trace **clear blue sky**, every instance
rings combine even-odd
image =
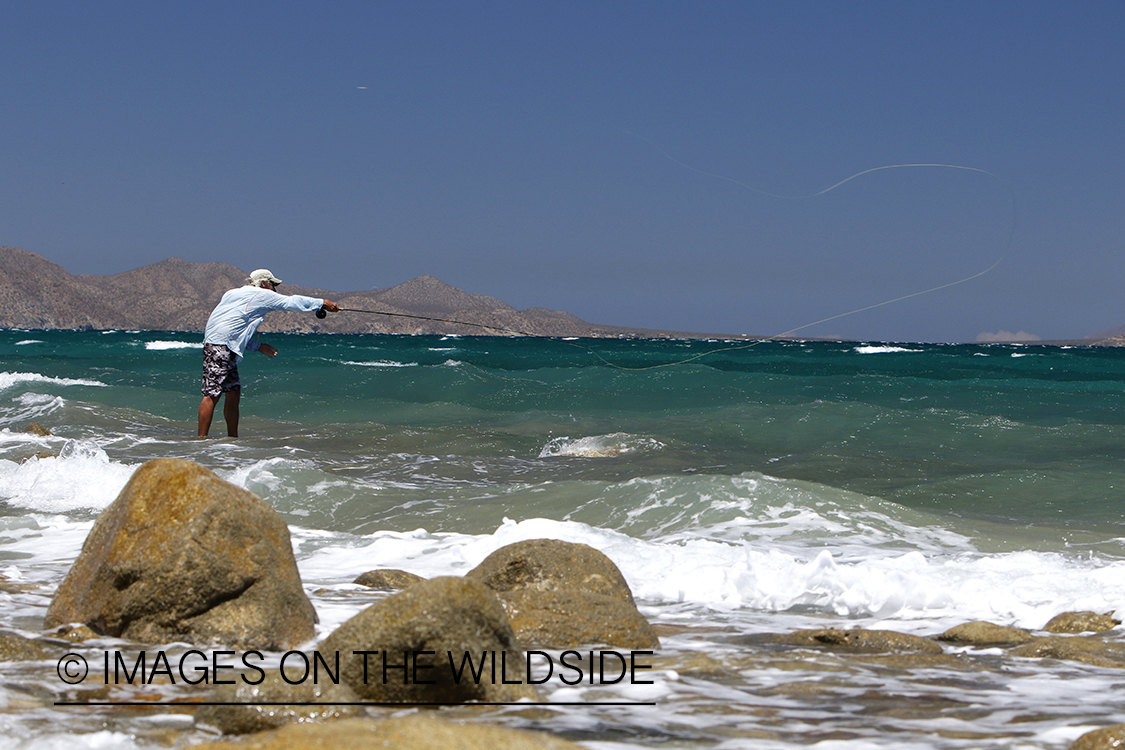
[[[1118,2],[396,2],[3,2],[0,9],[0,243],[36,252],[75,273],[113,274],[172,257],[270,268],[286,281],[343,291],[388,287],[422,274],[523,307],[563,308],[593,323],[765,335],[977,274],[1010,250],[996,269],[974,281],[808,329],[805,333],[891,340],[962,341],[1000,330],[1071,339],[1125,323],[1119,283],[1125,271],[1125,4]],[[917,168],[874,171],[821,196],[810,196],[864,169],[903,163],[941,163],[987,171]]]

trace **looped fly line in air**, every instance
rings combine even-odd
[[[627,133],[647,143],[667,159],[686,169],[704,176],[725,181],[763,195],[785,199],[810,199],[824,195],[862,176],[881,171],[897,169],[947,169],[980,173],[994,179],[1006,188],[1011,200],[1011,226],[1002,251],[993,263],[984,269],[959,279],[816,320],[771,336],[755,339],[749,343],[715,348],[677,361],[641,366],[626,366],[611,361],[589,346],[571,341],[563,342],[586,351],[608,366],[624,370],[645,370],[691,363],[714,354],[751,348],[765,342],[787,338],[800,331],[822,324],[963,284],[986,275],[1002,263],[1009,253],[1013,241],[1016,224],[1016,199],[1013,189],[995,173],[979,168],[960,165],[933,163],[909,163],[878,166],[858,172],[820,191],[805,195],[783,195],[765,191],[729,177],[695,168],[673,157],[647,138],[634,133]],[[348,308],[339,308],[345,312],[355,312],[455,324],[522,336],[543,338],[543,335],[504,326],[498,326],[441,318],[391,312]]]
[[[870,168],[856,173],[820,191],[805,195],[784,195],[768,192],[726,176],[697,169],[675,158],[644,136],[629,132],[628,134],[645,141],[666,158],[684,168],[704,176],[726,181],[746,189],[771,197],[787,199],[810,199],[824,195],[862,176],[885,170],[931,168],[958,170],[980,173],[991,177],[1005,187],[1011,200],[1011,226],[1002,251],[993,263],[984,269],[960,279],[850,310],[801,325],[774,335],[754,340],[750,343],[717,348],[672,362],[636,367],[628,367],[613,363],[593,350],[589,351],[608,365],[619,369],[642,370],[689,363],[714,354],[750,348],[766,342],[789,337],[802,330],[828,322],[925,295],[972,281],[994,270],[1008,255],[1013,241],[1016,224],[1016,199],[1013,189],[996,174],[980,168],[958,165],[935,163],[912,163],[887,165]]]

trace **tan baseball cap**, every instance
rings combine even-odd
[[[255,284],[264,280],[268,280],[274,284],[279,284],[283,283],[281,279],[277,278],[267,269],[257,269],[251,273],[248,279],[248,283]]]

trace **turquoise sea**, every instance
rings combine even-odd
[[[0,629],[40,636],[45,609],[94,521],[141,463],[154,457],[189,457],[264,498],[288,520],[305,587],[318,611],[320,638],[380,595],[350,583],[365,570],[390,566],[430,576],[465,573],[496,548],[523,539],[547,537],[591,544],[615,560],[662,639],[650,686],[544,687],[547,710],[456,708],[449,715],[549,732],[593,748],[1063,748],[1088,729],[1125,720],[1125,670],[1076,662],[1008,657],[999,650],[945,646],[948,659],[924,669],[812,651],[754,648],[741,636],[811,627],[876,628],[929,636],[978,619],[1039,631],[1055,614],[1083,609],[1125,617],[1125,350],[1076,346],[891,344],[878,342],[616,340],[425,336],[263,335],[281,351],[275,360],[251,353],[244,361],[241,438],[228,440],[220,417],[208,441],[193,440],[202,355],[199,334],[113,331],[0,331],[0,576]],[[50,663],[0,663],[0,728],[19,748],[182,747],[211,737],[192,726],[190,711],[55,707],[65,689]],[[22,431],[33,420],[53,432],[44,438]],[[581,707],[611,699],[656,705]],[[124,687],[123,697],[157,688]]]

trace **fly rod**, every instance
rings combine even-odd
[[[471,322],[401,313],[340,307],[339,312],[352,312],[406,318],[476,327],[494,331],[513,333],[526,336],[542,336],[537,334],[507,327],[495,326]],[[315,312],[316,317],[322,319],[327,316],[327,312],[323,307]]]

